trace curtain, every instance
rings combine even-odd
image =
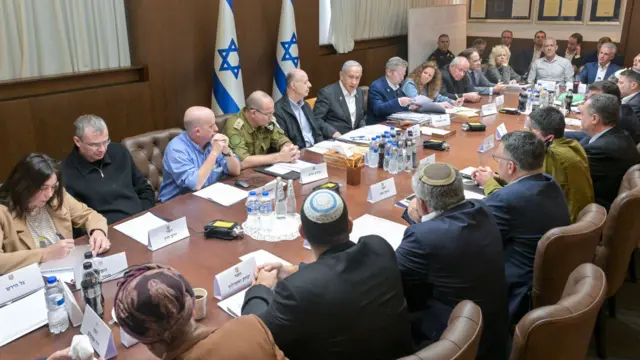
[[[331,42],[338,53],[345,53],[353,50],[355,41],[396,36],[407,34],[407,15],[408,9],[413,8],[442,5],[464,4],[466,0],[342,0],[331,0],[330,38]]]
[[[0,80],[5,80],[130,66],[130,57],[124,0],[1,0],[0,5]]]

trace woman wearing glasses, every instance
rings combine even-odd
[[[107,224],[105,218],[68,194],[63,186],[63,181],[58,162],[44,154],[32,153],[22,160],[14,167],[6,181],[0,188],[0,273],[4,274],[34,263],[40,263],[63,258],[73,250],[72,227],[84,227],[90,236],[90,245],[94,255],[108,251],[111,245],[107,237]]]

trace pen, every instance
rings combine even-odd
[[[357,136],[353,137],[350,137],[351,140],[361,139],[365,139],[365,136]]]
[[[60,240],[64,240],[64,236],[58,232],[56,232],[56,234]]]

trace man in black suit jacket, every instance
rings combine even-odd
[[[453,100],[464,98],[465,101],[476,102],[480,100],[480,95],[476,92],[475,92],[467,73],[469,69],[469,61],[463,56],[455,57],[450,64],[441,70],[442,78],[442,86],[440,92],[443,95]]]
[[[348,239],[352,224],[348,216],[347,206],[339,195],[330,190],[318,190],[309,195],[302,205],[300,235],[310,243],[315,262],[296,266],[284,266],[280,264],[271,264],[259,267],[254,285],[246,292],[242,314],[257,314],[270,330],[276,343],[289,359],[330,359],[334,360],[351,359],[385,360],[398,358],[413,352],[408,315],[394,251],[384,239],[376,235],[361,237],[356,245]]]
[[[340,80],[321,89],[318,93],[314,108],[314,114],[317,120],[324,123],[331,129],[333,133],[338,132],[344,134],[355,129],[365,126],[366,113],[365,108],[365,103],[363,90],[358,87],[362,74],[362,67],[357,61],[346,61],[340,72]]]
[[[303,100],[309,93],[311,86],[307,74],[303,71],[298,69],[294,69],[287,74],[286,79],[287,88],[285,93],[275,104],[274,115],[278,124],[283,130],[292,143],[301,149],[315,145],[313,144],[341,135],[323,122],[317,121],[309,104]]]
[[[623,71],[621,74],[618,81],[618,85],[620,89],[621,95],[623,98],[622,103],[631,107],[638,118],[640,118],[640,72],[632,69]]]
[[[535,33],[533,41],[533,48],[530,48],[523,51],[519,51],[514,57],[512,67],[517,73],[524,77],[529,71],[533,63],[536,60],[545,56],[543,52],[543,44],[546,39],[546,33],[543,31],[539,31]]]
[[[618,126],[619,114],[620,113],[618,100],[615,96],[607,94],[599,94],[591,97],[581,106],[581,117],[582,127],[589,137],[582,140],[583,146],[588,158],[591,175],[593,183],[596,203],[604,207],[608,210],[618,193],[623,176],[630,167],[640,162],[640,156],[631,137]]]

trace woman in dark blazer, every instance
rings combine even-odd
[[[514,84],[519,82],[521,78],[509,65],[509,59],[511,55],[510,51],[505,45],[498,45],[493,47],[492,51],[489,58],[489,66],[485,74],[486,78],[493,83],[497,83],[501,82],[505,84]]]

